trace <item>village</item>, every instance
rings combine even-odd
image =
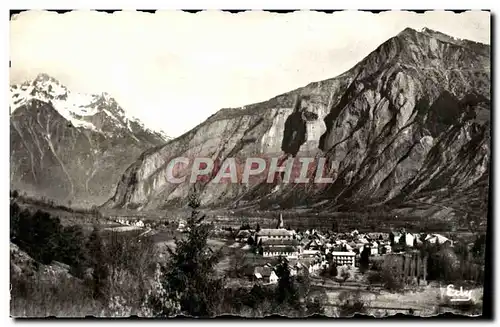
[[[333,270],[331,266],[335,266],[334,276],[328,275],[335,280],[344,280],[359,273],[361,256],[368,257],[370,262],[376,261],[381,262],[388,255],[396,255],[410,260],[401,260],[401,270],[409,282],[419,285],[426,285],[427,269],[427,263],[425,258],[421,258],[417,249],[425,244],[447,246],[453,247],[453,241],[441,234],[411,233],[402,229],[398,231],[361,233],[356,230],[348,232],[320,231],[315,229],[297,230],[286,228],[282,213],[280,214],[275,228],[260,228],[258,223],[253,229],[247,224],[240,226],[238,230],[230,233],[220,228],[216,228],[219,238],[232,241],[231,249],[239,246],[240,250],[259,258],[258,263],[245,270],[246,279],[253,283],[276,284],[278,280],[274,265],[277,259],[282,257],[287,259],[291,275],[306,274],[319,277],[324,276],[324,272]],[[155,234],[154,224],[140,220],[119,218],[114,220],[125,228],[139,228],[143,231],[140,236]],[[178,220],[175,231],[180,234],[186,232],[186,224],[185,220]]]
[[[385,256],[390,254],[413,258],[418,256],[416,248],[424,244],[437,244],[453,247],[453,241],[440,234],[418,234],[407,232],[404,229],[387,233],[360,233],[356,230],[346,233],[331,232],[322,233],[314,229],[302,231],[284,229],[284,222],[281,214],[276,228],[270,229],[239,229],[234,241],[245,244],[262,257],[271,259],[281,257],[288,259],[291,275],[299,274],[305,270],[309,275],[316,276],[329,269],[331,265],[335,265],[340,276],[342,270],[350,270],[353,274],[358,270],[360,259],[363,253],[368,257],[382,261]],[[410,277],[417,279],[419,285],[426,285],[426,262],[421,258],[417,260],[403,261],[402,271]],[[269,284],[277,283],[278,279],[271,264],[255,267],[253,278]]]
[[[442,309],[462,310],[449,301],[446,284],[472,292],[470,304],[473,311],[481,304],[482,287],[480,283],[485,276],[481,260],[481,238],[451,232],[439,233],[418,231],[400,228],[389,229],[381,227],[377,230],[369,226],[353,223],[347,228],[340,226],[334,217],[326,224],[304,227],[306,222],[303,216],[280,210],[266,216],[255,217],[245,214],[234,216],[202,212],[193,223],[189,216],[172,212],[156,216],[146,212],[139,215],[102,215],[98,222],[93,214],[88,221],[112,247],[109,251],[110,258],[121,253],[124,261],[110,261],[113,265],[131,261],[129,251],[145,250],[137,256],[155,265],[168,263],[176,252],[179,241],[191,237],[190,228],[203,219],[208,231],[204,243],[208,252],[217,253],[217,259],[212,268],[212,276],[222,281],[225,294],[248,294],[262,291],[269,298],[282,287],[284,276],[293,282],[298,292],[306,292],[308,299],[319,302],[328,316],[336,316],[351,303],[362,304],[366,311],[381,316],[397,313],[417,313],[421,315],[432,315]],[[70,265],[56,260],[53,266],[59,270],[70,271]]]

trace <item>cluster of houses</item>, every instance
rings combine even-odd
[[[121,217],[118,217],[114,219],[115,222],[122,225],[128,226],[145,227],[151,227],[146,225],[141,219],[129,219]]]
[[[132,226],[149,229],[154,228],[163,227],[167,226],[169,222],[166,220],[161,219],[141,218],[134,216],[113,216],[108,218],[111,220],[121,225],[128,226]],[[183,231],[186,222],[182,219],[179,223],[179,230]]]
[[[279,278],[276,273],[274,268],[271,263],[267,263],[264,265],[255,267],[250,271],[246,274],[255,282],[260,282],[266,284],[273,284],[277,283]],[[298,260],[288,260],[288,263],[291,276],[301,275],[307,272],[309,275],[313,274],[313,275],[322,269],[327,268],[327,265],[323,264],[319,262],[302,262]]]
[[[336,233],[330,232],[322,233],[313,229],[300,232],[284,228],[283,218],[281,214],[276,228],[269,229],[241,229],[236,236],[236,242],[247,243],[253,246],[255,252],[270,258],[284,256],[291,262],[291,272],[295,274],[302,269],[307,269],[310,274],[317,274],[324,269],[329,267],[332,262],[339,266],[355,267],[357,260],[363,251],[369,251],[369,256],[379,256],[395,252],[400,253],[425,243],[434,244],[448,244],[453,246],[453,242],[441,234],[416,234],[407,232],[403,229],[389,233],[360,233],[356,230],[349,233]],[[256,279],[261,278],[269,283],[273,283],[275,279],[271,267],[256,267],[253,274]]]

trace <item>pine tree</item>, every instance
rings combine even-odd
[[[289,268],[288,262],[285,257],[280,257],[278,263],[276,267],[276,273],[279,279],[276,291],[276,296],[278,303],[286,303],[291,305],[295,305],[299,303],[298,291],[295,284]]]
[[[52,217],[49,213],[38,210],[33,216],[31,222],[31,237],[27,243],[31,246],[31,251],[34,257],[42,263],[45,264],[50,264],[55,259],[57,251],[60,233],[62,226],[58,217]]]
[[[185,238],[176,240],[176,246],[175,250],[169,249],[170,259],[166,267],[164,283],[164,288],[171,299],[180,301],[181,312],[190,316],[201,317],[213,316],[216,312],[217,306],[220,299],[220,292],[223,288],[223,282],[215,276],[215,266],[220,259],[220,251],[215,252],[208,246],[207,241],[211,230],[211,226],[204,222],[206,216],[199,213],[200,202],[196,194],[192,194],[189,199],[189,206],[192,210],[191,215],[187,220],[187,233]],[[164,315],[168,315],[167,311]]]
[[[368,270],[369,266],[369,260],[370,252],[371,252],[369,247],[365,246],[362,251],[360,255],[360,259],[359,263],[360,267],[360,272],[363,273]]]

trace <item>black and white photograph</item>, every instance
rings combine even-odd
[[[218,10],[129,10],[19,10],[9,12],[9,55],[10,311],[11,318],[201,318],[230,317],[259,319],[273,317],[330,319],[359,317],[384,318],[397,316],[432,317],[442,316],[481,317],[486,301],[492,297],[490,253],[492,209],[492,14],[489,10],[367,11],[359,10],[278,12],[259,10],[233,12]]]

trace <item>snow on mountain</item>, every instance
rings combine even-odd
[[[10,164],[11,188],[26,191],[35,196],[42,196],[64,203],[71,201],[76,205],[88,207],[101,203],[110,198],[123,171],[147,150],[163,145],[168,140],[163,133],[145,128],[139,120],[129,116],[109,94],[83,94],[72,92],[48,75],[39,75],[34,80],[11,86],[10,113]]]
[[[154,131],[145,127],[143,123],[137,118],[127,114],[114,99],[108,93],[96,94],[89,94],[73,92],[69,90],[55,79],[45,74],[40,74],[34,80],[10,86],[10,112],[12,113],[18,108],[34,99],[49,103],[67,120],[76,128],[81,128],[88,129],[108,135],[121,130],[135,131],[131,127],[135,125],[139,128],[148,132],[156,134],[166,140],[171,139],[162,131]],[[108,122],[104,123],[96,116],[101,112],[110,118]]]

